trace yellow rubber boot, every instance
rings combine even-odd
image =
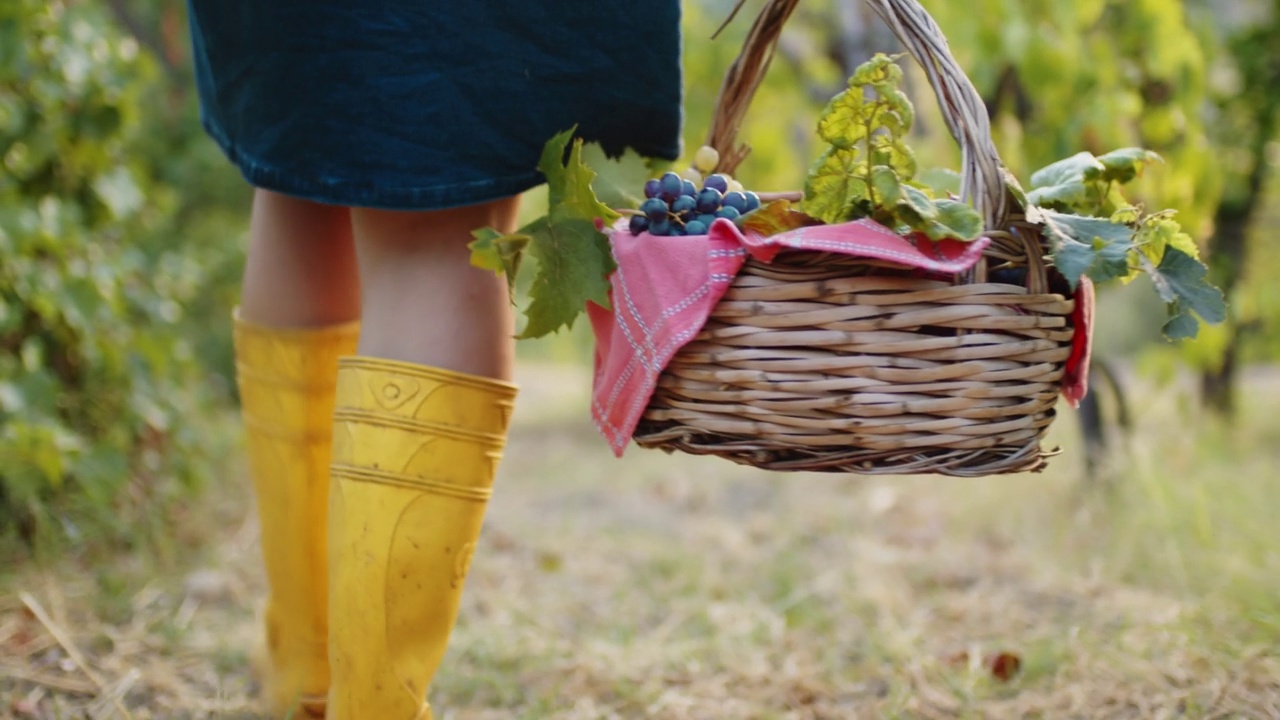
[[[332,675],[328,720],[422,720],[432,718],[426,694],[446,649],[504,445],[516,392],[513,384],[405,363],[361,358],[344,358],[340,363],[334,431],[330,521],[330,660]]]
[[[274,717],[323,717],[329,682],[327,651],[328,586],[327,569],[327,521],[332,418],[338,358],[355,352],[359,332],[357,323],[314,329],[275,329],[242,321],[237,312],[234,321],[237,374],[250,463],[261,529],[261,545],[269,591],[265,612],[265,657],[259,658],[266,704]]]

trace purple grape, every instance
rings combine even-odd
[[[682,196],[696,197],[698,193],[698,190],[695,184],[690,180],[684,178],[682,186]]]
[[[671,212],[680,215],[688,213],[694,213],[698,206],[698,202],[692,197],[686,195],[682,195],[670,204]]]
[[[722,203],[724,207],[735,209],[740,214],[745,213],[748,201],[745,195],[740,192],[732,191],[725,194]]]
[[[660,198],[650,198],[640,205],[639,209],[648,219],[651,223],[659,221],[667,218],[669,211],[667,204]]]
[[[708,230],[716,218],[716,215],[712,213],[706,213],[696,216],[695,220],[702,223]]]
[[[717,218],[723,218],[735,221],[740,217],[741,213],[735,208],[727,205],[719,210],[715,214]]]
[[[751,212],[757,209],[761,206],[761,201],[758,194],[752,191],[747,191],[745,195],[747,203],[746,208],[746,212]]]
[[[647,217],[642,215],[634,215],[630,217],[629,226],[630,231],[633,235],[637,235],[647,230],[649,226],[649,222]]]
[[[702,213],[710,214],[715,212],[721,205],[723,198],[722,193],[714,188],[705,188],[697,195],[697,210]]]
[[[707,177],[704,181],[704,188],[712,188],[717,190],[722,194],[728,192],[728,179],[723,174],[714,174]]]
[[[660,181],[657,179],[650,179],[645,183],[644,190],[644,194],[646,198],[653,198],[658,196],[660,191]]]
[[[687,235],[703,235],[707,234],[708,226],[699,220],[694,220],[685,224],[685,231]]]
[[[682,195],[684,187],[684,180],[677,174],[673,172],[667,172],[659,179],[660,187],[659,197],[669,202],[673,201]]]
[[[672,234],[673,224],[665,217],[660,220],[650,222],[649,227],[650,234],[657,236],[667,236]]]

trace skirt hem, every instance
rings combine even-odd
[[[397,187],[377,186],[340,179],[315,179],[303,178],[245,154],[208,120],[201,122],[205,130],[249,184],[255,187],[323,204],[391,210],[414,211],[442,210],[488,202],[520,194],[546,181],[537,169],[527,173],[472,182],[420,187]]]

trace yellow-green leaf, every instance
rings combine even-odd
[[[832,146],[844,149],[851,148],[865,136],[865,121],[862,117],[865,102],[860,89],[851,89],[839,93],[829,101],[819,120],[817,130],[820,137]]]
[[[1097,177],[1103,181],[1125,183],[1129,182],[1142,174],[1143,170],[1147,164],[1162,162],[1161,156],[1147,149],[1135,147],[1117,149],[1098,157],[1097,161],[1100,166],[1097,172]]]
[[[471,233],[476,239],[468,245],[472,252],[470,260],[472,265],[507,276],[509,285],[513,285],[518,273],[523,252],[531,240],[531,236],[519,232],[511,234],[503,234],[491,228],[482,228]]]
[[[854,175],[857,156],[856,150],[831,147],[818,160],[811,171],[805,187],[805,196],[801,206],[802,211],[827,223],[836,223],[844,221],[843,212],[856,190],[865,186]]]
[[[562,163],[565,148],[572,134],[572,129],[555,136],[545,147],[538,169],[547,177],[549,206],[553,208],[561,207],[574,216],[585,218],[598,218],[609,224],[620,216],[597,199],[591,184],[596,176],[595,172],[582,161],[583,141],[579,138],[573,140],[567,161]]]
[[[902,69],[897,65],[894,57],[882,53],[878,53],[857,68],[849,80],[849,88],[854,89],[859,89],[863,86],[882,84],[890,82],[896,85],[902,78]]]
[[[767,204],[747,215],[742,222],[742,229],[751,230],[767,237],[803,227],[821,224],[821,221],[797,209],[796,205],[787,200],[777,200]]]

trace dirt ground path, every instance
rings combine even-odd
[[[994,480],[876,479],[762,473],[720,461],[631,449],[623,460],[614,459],[585,416],[587,379],[580,369],[526,365],[519,411],[481,545],[472,566],[462,617],[431,696],[438,720],[660,718],[683,719],[950,718],[1280,718],[1280,667],[1275,648],[1206,636],[1187,618],[1201,610],[1191,603],[1064,568],[1008,528],[985,529],[968,514],[963,483],[982,483],[982,493],[999,492],[1000,483],[1066,482],[1076,463],[1066,457],[1045,477]],[[0,718],[256,718],[249,661],[257,633],[254,609],[263,587],[245,482],[218,491],[216,504],[227,521],[201,566],[119,589],[105,602],[102,581],[67,573],[33,573],[0,597]]]

